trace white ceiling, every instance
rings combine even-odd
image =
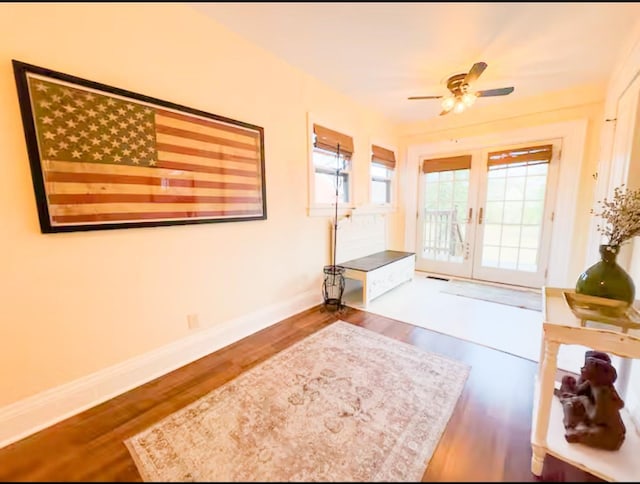
[[[475,62],[484,61],[489,65],[473,87],[477,90],[514,86],[516,91],[507,96],[478,99],[473,109],[586,84],[606,82],[624,44],[640,19],[640,3],[544,3],[199,3],[191,5],[227,27],[359,102],[383,113],[396,122],[419,121],[438,116],[441,110],[439,100],[406,100],[410,96],[448,94],[444,83],[450,75],[467,72]]]

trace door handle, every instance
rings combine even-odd
[[[478,225],[481,225],[483,220],[483,207],[480,207],[478,217]]]
[[[472,216],[473,210],[470,206],[468,213],[468,215],[467,224],[473,223],[472,222]]]

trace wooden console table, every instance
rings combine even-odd
[[[541,475],[546,454],[550,454],[606,481],[638,482],[640,478],[640,438],[626,410],[622,409],[621,414],[627,430],[624,443],[618,451],[599,450],[582,444],[566,442],[564,435],[563,412],[559,399],[553,395],[557,365],[557,354],[561,344],[579,345],[623,357],[618,373],[617,390],[625,400],[631,358],[640,358],[640,330],[630,330],[623,332],[622,328],[607,324],[587,322],[583,324],[573,313],[564,299],[563,292],[571,289],[544,287],[542,292],[543,304],[543,334],[539,370],[535,383],[531,442],[533,455],[531,465],[532,473],[537,476]]]

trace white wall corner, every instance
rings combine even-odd
[[[254,333],[322,302],[321,290],[304,292],[287,301],[269,306],[248,314],[205,329],[162,347],[65,384],[55,387],[0,408],[0,448],[26,437],[34,433],[119,395],[192,362]]]
[[[635,431],[640,436],[640,399],[637,393],[633,391],[628,391],[626,396],[625,405],[626,408],[634,425],[634,429],[627,429],[627,432]]]

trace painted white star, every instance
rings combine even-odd
[[[46,100],[43,100],[39,102],[39,104],[41,107],[46,109],[50,107],[52,103]]]
[[[84,106],[85,102],[85,101],[80,98],[76,98],[75,100],[74,98],[74,102],[77,106],[81,107]]]
[[[95,95],[94,95],[91,93],[86,93],[85,96],[88,101],[93,101],[95,99]]]
[[[38,91],[45,92],[49,89],[49,87],[42,83],[37,83],[35,86]]]
[[[113,134],[111,135],[116,135],[118,133],[118,129],[114,127],[113,127],[109,129],[111,130],[109,131]]]
[[[56,130],[58,134],[64,134],[66,131],[66,129],[60,126],[56,129]]]
[[[145,127],[141,125],[138,125],[137,128],[137,130],[141,132],[145,131]]]
[[[69,141],[73,142],[71,143],[76,143],[80,138],[74,134],[73,134],[69,136]]]
[[[75,128],[77,125],[77,123],[71,119],[70,119],[66,121],[67,126],[70,128]]]
[[[102,149],[103,153],[108,154],[112,152],[112,149],[108,147],[105,147]]]
[[[84,152],[88,152],[90,150],[90,146],[87,144],[83,144],[80,149]]]
[[[131,104],[127,104],[126,106],[128,110],[133,110],[134,108],[135,107]]]
[[[48,154],[51,156],[56,156],[58,152],[59,151],[53,148],[52,146],[50,149],[49,147]]]
[[[78,119],[80,122],[84,122],[86,120],[87,116],[83,114],[79,114],[78,117]]]
[[[141,119],[144,115],[144,113],[140,112],[136,112],[135,114],[136,118]]]
[[[47,131],[43,133],[43,135],[45,138],[46,139],[53,140],[55,138],[55,134],[52,132]]]
[[[97,106],[97,109],[101,112],[103,112],[107,110],[107,106],[103,105],[105,104],[101,104]]]
[[[60,110],[54,110],[52,114],[56,117],[60,117],[64,115],[64,113]]]
[[[60,89],[64,97],[71,97],[72,95],[72,91],[69,89],[64,87]]]
[[[97,160],[102,160],[103,157],[101,153],[97,152],[94,152],[93,155],[94,159]]]
[[[115,121],[117,119],[117,115],[113,113],[110,113],[108,116],[108,117],[111,121]]]
[[[94,117],[98,114],[95,110],[91,109],[90,108],[87,112],[87,115],[90,117]]]
[[[81,136],[79,137],[86,137],[88,136],[88,132],[86,130],[82,130],[77,133]]]
[[[155,150],[156,149],[152,146],[151,146],[147,148],[147,151],[151,153],[153,153]]]
[[[122,107],[118,109],[118,113],[123,116],[127,113],[126,109],[125,109]]]
[[[131,152],[131,150],[129,149],[125,149],[122,151],[123,155],[124,155],[128,156]]]
[[[149,121],[148,121],[144,123],[145,126],[149,128],[152,127],[152,123]]]
[[[155,166],[157,162],[155,161],[157,160],[152,159],[151,160],[150,159],[148,163],[149,165],[150,166]]]
[[[120,155],[116,154],[113,158],[115,162],[120,162],[122,158]]]
[[[88,126],[91,131],[97,131],[98,127],[96,124],[92,124]]]
[[[57,94],[53,94],[55,95],[52,95],[52,99],[56,102],[60,102],[62,99],[63,98],[59,95]]]
[[[148,134],[146,135],[146,139],[151,140],[153,140],[154,137],[152,136],[154,135]]]
[[[101,142],[100,141],[98,138],[93,138],[90,140],[93,145],[95,146],[100,145]]]
[[[58,143],[58,145],[59,149],[63,150],[68,148],[68,143],[64,141],[62,141]]]
[[[102,140],[104,141],[108,141],[110,138],[110,136],[108,134],[104,133],[101,136]]]
[[[107,104],[110,106],[112,106],[116,104],[114,99],[112,98],[108,98],[107,100]]]
[[[123,121],[119,123],[120,128],[125,129],[127,128],[128,124],[126,121]]]
[[[53,118],[49,117],[50,116],[46,116],[42,118],[42,122],[45,124],[51,124],[53,122]]]
[[[127,143],[129,141],[129,137],[125,135],[120,138],[122,143]]]
[[[132,160],[133,163],[135,164],[139,164],[139,159],[138,157],[134,157]]]
[[[108,124],[108,120],[104,118],[100,118],[102,119],[99,119],[99,123],[103,126],[104,126]]]
[[[63,106],[67,113],[71,113],[75,111],[76,109],[76,107],[69,105],[65,105]]]
[[[72,157],[76,158],[80,158],[81,156],[81,154],[78,150],[74,150],[72,153]]]
[[[119,146],[119,142],[117,140],[113,139],[111,142],[111,144],[114,148],[115,147]]]

